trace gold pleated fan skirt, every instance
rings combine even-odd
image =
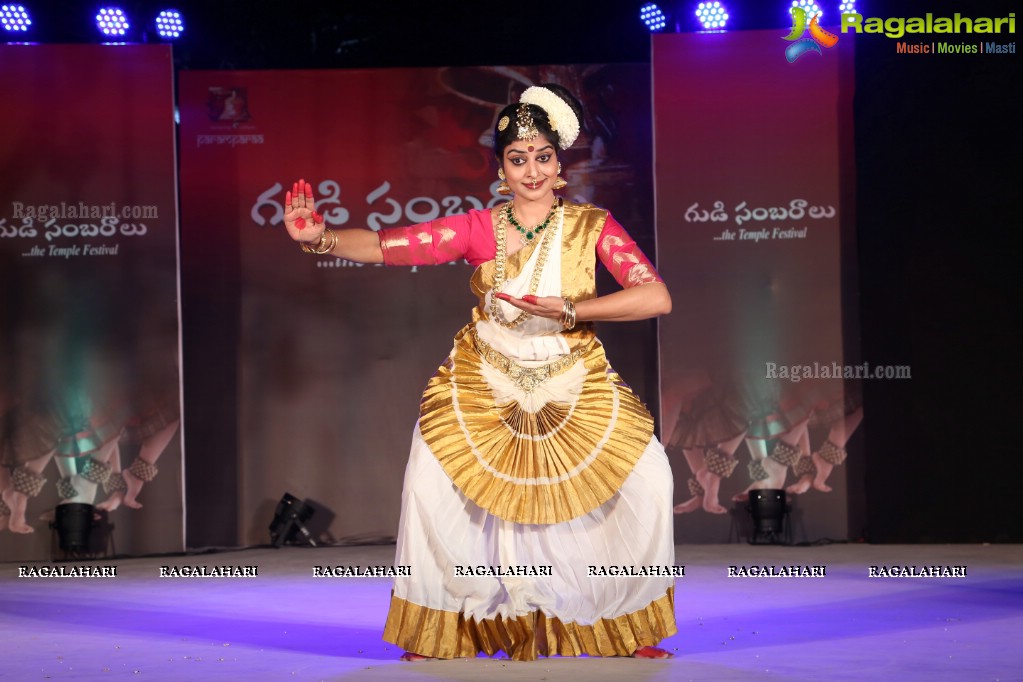
[[[452,481],[475,504],[501,519],[524,524],[557,524],[589,513],[613,497],[634,467],[653,435],[653,420],[647,409],[609,366],[602,346],[596,339],[576,353],[575,363],[554,363],[551,370],[519,367],[503,356],[495,361],[494,351],[478,340],[471,326],[459,332],[451,355],[430,381],[422,399],[420,419],[421,434]]]

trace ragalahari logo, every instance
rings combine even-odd
[[[818,22],[819,14],[815,14],[807,25],[805,9],[794,5],[791,10],[793,21],[791,33],[783,39],[792,42],[785,50],[785,55],[788,62],[793,63],[800,57],[808,52],[822,53],[821,47],[830,48],[837,44],[839,37],[821,28]],[[803,37],[807,30],[809,30],[810,38]]]

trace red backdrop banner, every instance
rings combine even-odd
[[[849,355],[845,340],[855,333],[842,318],[843,268],[842,221],[847,219],[842,191],[846,125],[851,117],[850,44],[806,54],[793,63],[786,60],[784,30],[653,36],[656,206],[659,268],[674,293],[676,312],[660,324],[662,426],[675,474],[681,521],[676,526],[681,541],[724,542],[749,520],[744,501],[749,488],[790,489],[797,540],[847,537],[845,466],[837,466],[862,414],[854,382],[842,379]]]
[[[0,285],[0,410],[2,416],[0,486],[13,515],[0,521],[0,555],[5,559],[49,559],[51,535],[46,523],[65,504],[91,504],[107,508],[117,553],[137,554],[183,550],[183,504],[181,467],[176,184],[172,60],[168,46],[0,45],[0,89],[9,105],[0,108]],[[108,548],[105,524],[90,539],[103,547],[81,547],[81,552]]]
[[[306,255],[283,233],[281,204],[286,186],[304,176],[315,188],[319,207],[329,226],[379,228],[415,223],[505,201],[495,191],[498,180],[490,140],[499,109],[530,84],[555,80],[579,95],[587,111],[587,132],[562,159],[570,185],[565,196],[605,205],[641,240],[652,241],[648,70],[644,65],[584,65],[580,66],[446,68],[351,71],[185,72],[180,79],[183,237],[188,313],[204,331],[192,349],[189,415],[210,438],[189,441],[190,453],[207,465],[215,459],[237,479],[237,543],[265,543],[275,504],[285,491],[320,505],[312,523],[325,540],[392,536],[397,529],[402,475],[423,386],[450,350],[451,338],[468,320],[475,301],[467,287],[472,268],[464,263],[428,268],[365,266]],[[217,428],[231,429],[237,436],[226,439]],[[624,359],[615,365],[629,377]]]

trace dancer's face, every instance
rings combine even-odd
[[[506,181],[516,196],[531,199],[536,199],[553,191],[552,186],[557,174],[558,161],[555,146],[542,135],[529,141],[517,140],[505,148],[503,156],[503,167],[506,177]]]

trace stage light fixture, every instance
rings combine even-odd
[[[168,9],[160,12],[156,18],[155,23],[157,33],[163,40],[173,40],[179,38],[184,31],[184,23],[180,12],[173,9]]]
[[[803,9],[806,15],[807,24],[816,16],[820,24],[823,18],[823,13],[819,5],[813,0],[792,0],[791,8],[788,10],[791,17],[792,9],[798,7]]]
[[[95,508],[91,505],[83,503],[67,503],[56,505],[53,529],[57,531],[59,548],[66,553],[78,554],[88,553],[91,545],[91,537],[94,524]]]
[[[299,534],[303,536],[307,544],[313,547],[317,546],[315,541],[305,524],[316,510],[290,494],[286,492],[278,503],[275,512],[274,517],[269,526],[271,541],[274,547],[279,547],[296,539]]]
[[[30,16],[26,9],[22,5],[6,4],[0,7],[0,22],[5,30],[12,33],[27,32],[32,23]]]
[[[843,0],[839,5],[839,10],[840,14],[856,13],[855,0]]]
[[[96,24],[99,31],[106,37],[116,38],[117,37],[124,37],[130,27],[130,24],[122,9],[114,7],[105,7],[100,9],[96,16]]]
[[[640,19],[651,33],[663,30],[667,24],[667,20],[664,13],[656,3],[646,3],[640,9]]]
[[[785,490],[780,489],[749,490],[747,508],[753,520],[754,528],[750,544],[786,544],[783,538],[786,533],[786,517],[791,508],[787,503]]]
[[[700,2],[695,13],[704,30],[723,30],[729,18],[726,8],[719,2]]]

